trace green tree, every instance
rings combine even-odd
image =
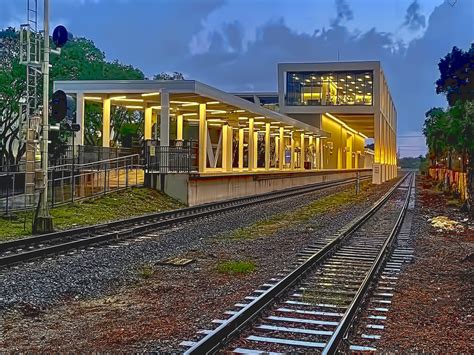
[[[26,89],[26,70],[24,66],[19,63],[19,34],[14,28],[10,27],[0,32],[0,165],[9,164],[17,164],[24,151],[24,145],[22,145],[20,140],[22,131],[22,126],[24,119],[24,114],[21,110],[20,104]]]
[[[438,65],[440,73],[440,77],[436,82],[436,91],[438,94],[443,93],[446,95],[448,102],[452,107],[459,99],[463,102],[473,99],[474,91],[474,44],[471,44],[470,48],[467,52],[454,46],[451,52],[441,59]]]
[[[8,162],[12,164],[19,162],[24,152],[24,132],[25,114],[21,110],[21,103],[25,100],[26,91],[26,67],[19,63],[19,31],[10,27],[0,31],[0,166]],[[146,77],[140,70],[129,65],[120,64],[117,60],[110,62],[106,60],[104,52],[97,48],[92,41],[84,38],[74,38],[63,47],[60,55],[51,55],[50,94],[53,90],[53,80],[142,80]],[[98,104],[86,103],[86,124],[85,137],[87,143],[95,144],[101,141],[96,133],[101,130],[102,125],[101,114],[102,109]],[[120,140],[121,127],[123,123],[135,122],[139,126],[141,115],[122,109],[112,110],[111,121],[114,131],[111,137],[116,141]],[[53,155],[59,155],[66,142],[68,134],[64,132],[58,133],[53,131],[50,136],[53,143],[51,151]],[[41,95],[38,96],[39,102],[41,102]],[[41,85],[38,92],[41,93]]]
[[[162,73],[156,74],[153,76],[153,80],[184,80],[184,76],[182,73],[178,72],[169,73],[165,72],[160,72]]]
[[[449,124],[449,118],[442,108],[436,107],[426,112],[425,116],[426,118],[424,124],[423,132],[426,139],[426,143],[429,149],[432,165],[434,165],[441,159],[445,157],[448,151],[447,139],[447,135]]]

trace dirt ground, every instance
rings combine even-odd
[[[459,206],[453,199],[436,188],[435,182],[419,176],[417,186],[417,198],[412,233],[415,239],[415,261],[401,274],[393,300],[385,331],[376,347],[383,352],[393,352],[474,353],[473,287],[474,283],[474,222],[467,214],[460,212]]]
[[[70,352],[109,351],[132,352],[152,351],[177,352],[181,341],[195,338],[197,329],[209,329],[212,319],[224,317],[223,312],[244,299],[249,293],[292,262],[297,252],[315,240],[315,235],[322,235],[338,229],[348,222],[347,218],[354,214],[354,206],[370,205],[387,191],[393,182],[371,187],[359,195],[358,200],[326,211],[317,217],[317,234],[311,225],[300,223],[271,235],[231,241],[217,237],[208,239],[203,249],[185,251],[181,256],[196,259],[194,263],[184,267],[152,265],[150,270],[142,270],[143,278],[135,285],[129,285],[106,297],[87,300],[70,300],[52,308],[43,310],[24,308],[8,313],[4,323],[5,343],[0,348],[7,351],[45,352]],[[256,261],[257,271],[239,275],[219,273],[215,268],[219,261],[233,259],[237,257]]]

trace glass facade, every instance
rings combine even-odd
[[[342,105],[372,105],[373,87],[373,73],[370,71],[339,71],[335,72],[287,72],[286,81],[286,94],[285,98],[287,106],[319,106]]]

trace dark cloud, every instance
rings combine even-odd
[[[349,21],[353,19],[353,13],[348,4],[345,0],[335,0],[336,10],[336,18],[331,21],[331,26],[336,26],[341,24],[346,21]]]
[[[420,13],[420,7],[417,0],[414,0],[409,6],[407,9],[403,26],[407,27],[408,29],[412,31],[416,31],[421,29],[425,27],[425,16]]]
[[[381,60],[398,112],[400,133],[420,134],[425,112],[432,106],[445,105],[445,98],[435,94],[434,83],[439,75],[437,65],[440,58],[450,51],[453,45],[463,48],[469,47],[473,31],[472,19],[474,14],[474,8],[467,2],[459,3],[453,8],[446,2],[436,8],[428,19],[425,34],[405,47],[396,41],[392,34],[378,31],[374,28],[366,32],[352,31],[342,25],[334,25],[327,29],[315,29],[312,35],[293,31],[282,19],[267,22],[257,30],[256,38],[239,51],[230,51],[228,43],[232,43],[229,32],[220,30],[210,36],[211,46],[208,52],[185,57],[169,70],[182,70],[189,73],[189,77],[206,82],[228,91],[256,90],[273,91],[277,90],[277,62],[303,62],[336,61],[339,51],[341,61],[360,60]],[[235,26],[233,36],[242,39],[243,31],[241,26]]]

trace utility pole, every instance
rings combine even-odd
[[[43,177],[43,182],[42,191],[40,194],[39,208],[35,223],[35,232],[41,233],[45,233],[53,231],[53,221],[48,208],[48,161],[49,117],[49,57],[50,53],[49,36],[49,0],[44,0],[44,30],[43,37],[44,41],[42,66],[43,82],[43,108],[42,133],[40,146],[41,154],[41,165]]]

